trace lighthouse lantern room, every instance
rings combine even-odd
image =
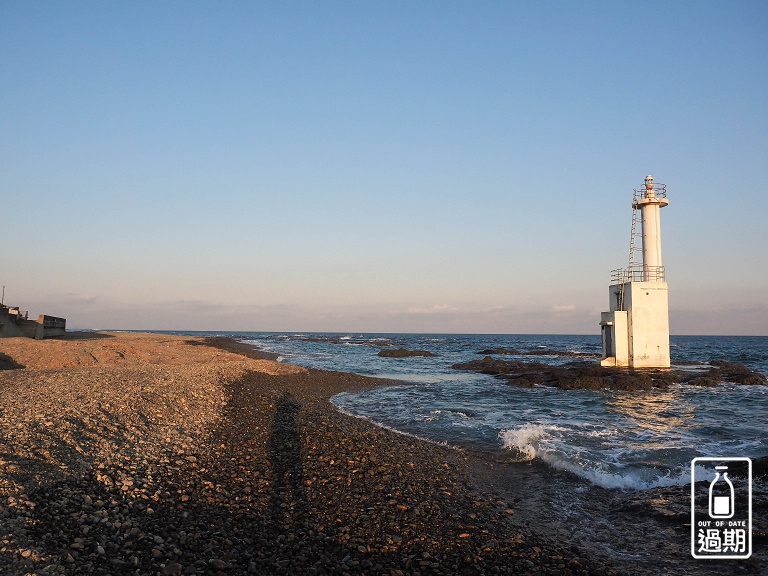
[[[624,366],[633,368],[670,367],[669,343],[668,292],[661,252],[660,209],[668,204],[665,184],[654,183],[653,176],[648,175],[640,191],[634,190],[632,207],[633,213],[629,263],[627,269],[612,270],[609,292],[609,311],[601,314],[601,327],[603,356],[601,366]],[[638,219],[641,225],[642,263],[635,263],[635,256],[638,251]]]

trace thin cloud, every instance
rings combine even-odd
[[[444,304],[437,304],[430,307],[412,307],[407,310],[407,314],[440,314],[461,312],[460,308],[454,305]]]

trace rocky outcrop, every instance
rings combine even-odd
[[[601,355],[596,353],[588,353],[565,350],[547,349],[527,350],[521,350],[502,348],[487,349],[479,351],[478,354],[489,355],[505,355],[528,356],[547,356],[589,358],[601,358]]]
[[[404,348],[395,349],[381,350],[378,354],[378,356],[385,357],[399,358],[408,357],[434,357],[438,355],[425,350],[408,350]]]
[[[453,369],[474,371],[493,375],[506,380],[511,384],[524,387],[531,387],[535,385],[544,385],[567,389],[593,389],[648,390],[655,388],[667,388],[674,383],[683,383],[700,386],[711,386],[724,382],[748,385],[768,385],[765,375],[751,370],[742,364],[727,362],[713,362],[709,364],[702,364],[700,370],[650,369],[635,370],[623,368],[602,367],[597,364],[589,362],[573,362],[560,366],[553,366],[537,362],[508,361],[487,356],[482,359],[453,365]]]

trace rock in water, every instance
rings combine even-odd
[[[649,390],[655,388],[667,389],[671,384],[682,383],[698,386],[710,386],[725,382],[747,385],[764,385],[768,383],[764,375],[738,363],[713,361],[709,364],[702,364],[699,370],[649,369],[637,369],[604,367],[592,362],[573,362],[560,366],[553,366],[537,362],[525,362],[506,360],[486,356],[482,359],[454,364],[452,369],[472,371],[492,375],[506,380],[511,384],[526,387],[537,385],[544,385],[567,389],[605,389],[628,390]]]
[[[392,350],[381,350],[377,356],[399,358],[405,357],[434,357],[438,355],[425,350],[408,350],[404,348],[399,348]]]

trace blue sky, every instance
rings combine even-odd
[[[632,192],[649,172],[668,186],[669,206],[662,211],[663,253],[669,282],[671,331],[678,334],[768,334],[768,275],[766,267],[768,196],[768,5],[764,2],[72,2],[1,2],[0,9],[0,198],[4,214],[0,232],[0,282],[6,286],[6,303],[68,318],[69,327],[151,329],[598,333],[599,312],[607,308],[610,270],[627,265]]]

